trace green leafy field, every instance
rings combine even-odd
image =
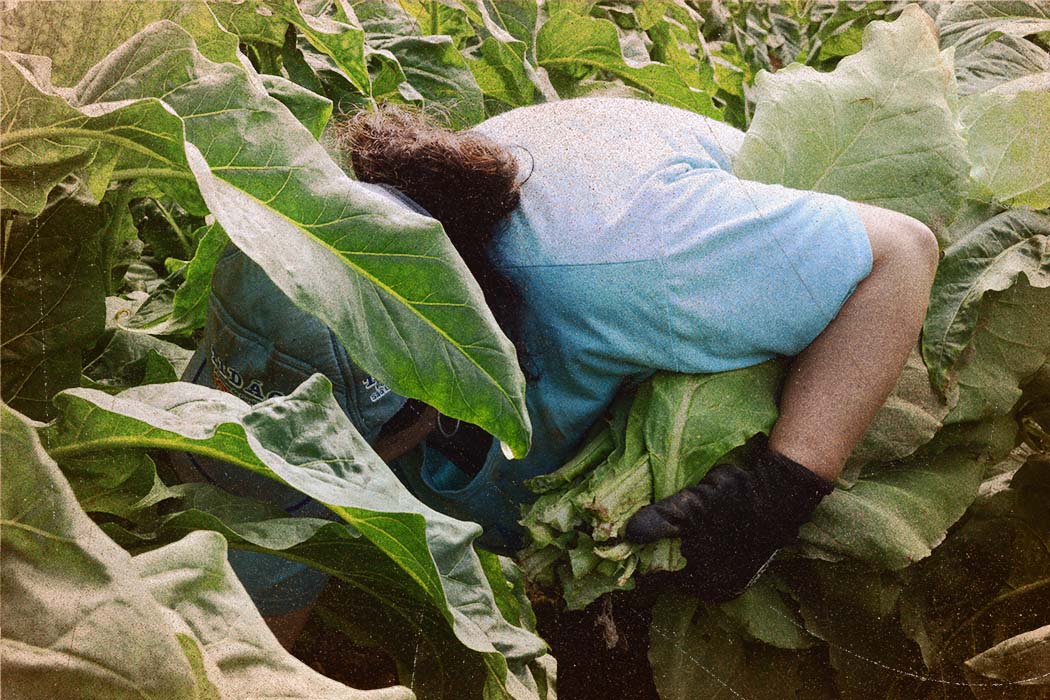
[[[438,225],[362,188],[339,161],[326,130],[336,116],[387,101],[420,105],[460,129],[517,106],[598,93],[654,100],[724,120],[748,132],[733,167],[739,177],[831,193],[908,213],[934,229],[943,251],[920,343],[836,486],[791,547],[744,596],[718,607],[666,594],[656,601],[647,635],[653,685],[661,698],[1048,698],[1050,694],[1050,13],[1042,2],[686,2],[284,0],[6,3],[0,9],[0,147],[2,346],[2,684],[12,698],[556,698],[556,668],[581,661],[547,649],[527,593],[568,609],[622,604],[639,575],[685,564],[673,540],[636,548],[619,539],[633,511],[696,481],[774,423],[784,366],[776,362],[718,375],[658,375],[618,401],[572,461],[532,483],[540,499],[522,515],[530,538],[516,562],[473,546],[480,530],[416,502],[350,423],[319,375],[289,395],[250,405],[222,392],[176,382],[196,346],[218,254],[232,240],[298,305],[330,326],[358,365],[393,389],[488,430],[520,456],[531,441],[522,371],[475,282]],[[225,560],[229,548],[273,554],[326,571],[336,580],[316,612],[298,661],[273,639]],[[285,483],[324,503],[343,522],[297,517],[204,484],[175,484],[163,468],[168,450],[211,456]],[[354,689],[318,673],[317,646],[351,643],[388,671]]]

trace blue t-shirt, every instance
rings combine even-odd
[[[840,197],[741,180],[731,174],[731,162],[744,134],[722,123],[673,107],[620,98],[589,98],[519,108],[483,122],[475,130],[512,149],[526,178],[519,205],[496,229],[490,259],[518,285],[523,295],[523,337],[537,380],[528,382],[526,400],[534,431],[532,450],[523,460],[508,460],[495,443],[480,473],[472,479],[434,450],[426,450],[421,472],[401,468],[419,498],[452,515],[482,523],[489,547],[513,549],[518,545],[521,504],[535,498],[522,482],[562,466],[623,385],[643,380],[657,370],[706,374],[753,365],[774,357],[797,355],[825,328],[871,267],[871,251],[865,229],[850,204]]]

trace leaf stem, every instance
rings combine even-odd
[[[191,173],[178,171],[173,169],[155,168],[136,168],[132,169],[117,170],[112,173],[111,177],[111,181],[118,181],[131,180],[143,178],[158,179],[178,179],[196,182],[195,178]]]
[[[145,438],[141,436],[117,436],[84,441],[47,449],[49,455],[56,461],[84,456],[93,452],[101,452],[128,449],[144,450],[153,449],[161,449],[187,452],[213,458],[274,478],[268,471],[248,461],[237,458],[227,452],[205,446],[171,438]]]

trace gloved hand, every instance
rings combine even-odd
[[[747,471],[728,464],[715,465],[698,484],[639,510],[626,524],[626,538],[633,543],[647,543],[663,538],[680,537],[687,566],[683,571],[654,575],[655,585],[676,587],[711,602],[726,601],[739,595],[757,579],[778,549],[794,541],[802,524],[808,521],[821,499],[833,490],[833,485],[801,465],[763,445],[752,459]]]

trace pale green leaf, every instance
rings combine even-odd
[[[0,122],[0,158],[5,170],[5,206],[32,216],[39,214],[51,186],[69,174],[83,169],[90,162],[85,178],[95,198],[100,200],[111,179],[149,179],[189,209],[198,210],[203,206],[183,149],[183,126],[181,120],[156,99],[144,99],[126,104],[97,84],[107,78],[106,64],[91,70],[78,88],[105,102],[79,109],[69,104],[79,96],[73,91],[56,89],[50,82],[50,64],[46,59],[4,52],[0,61],[0,86],[6,109]],[[47,165],[54,176],[27,191],[25,173],[31,174],[37,163]],[[85,164],[78,156],[86,151],[94,156]],[[167,77],[158,70],[158,89]],[[139,57],[144,66],[148,57]]]
[[[982,223],[947,249],[939,265],[931,294],[930,305],[924,323],[922,341],[923,356],[929,368],[930,377],[938,388],[944,392],[951,380],[955,366],[977,329],[982,307],[981,302],[987,292],[1008,290],[1023,275],[1033,287],[1050,287],[1050,216],[1021,210],[1009,210]]]
[[[268,94],[284,104],[301,123],[308,129],[315,139],[320,139],[326,125],[332,114],[332,101],[280,76],[263,75],[260,76]]]
[[[810,521],[801,527],[802,552],[807,556],[834,560],[846,557],[891,570],[901,569],[926,557],[944,538],[949,527],[959,519],[976,496],[986,467],[999,461],[1012,449],[1018,426],[1008,418],[975,425],[969,425],[941,430],[932,441],[905,460],[872,467],[849,489],[837,489],[821,502]]]
[[[1032,40],[1038,34],[1050,31],[1050,13],[1042,0],[969,0],[965,2],[945,3],[936,16],[941,38],[941,46],[953,48],[960,93],[966,95],[981,92],[1002,83],[1030,74],[1050,70],[1050,56],[1043,46]]]
[[[49,57],[53,63],[53,80],[56,85],[70,86],[77,82],[89,68],[99,62],[112,50],[149,24],[163,20],[175,22],[194,37],[199,51],[211,60],[238,64],[237,37],[223,30],[203,0],[140,0],[130,3],[107,0],[55,0],[44,2],[30,1],[7,3],[0,13],[3,50],[26,54],[37,54]],[[222,2],[214,4],[235,7],[233,3]]]
[[[58,697],[192,699],[274,696],[342,700],[405,700],[413,696],[404,688],[359,692],[325,678],[292,657],[277,643],[226,562],[226,544],[217,534],[195,533],[178,543],[132,559],[87,518],[59,470],[43,449],[32,424],[5,406],[0,406],[5,483],[2,502],[3,575],[3,651],[5,695],[29,699]]]
[[[645,421],[645,443],[653,476],[653,500],[657,501],[678,492],[682,487],[697,483],[718,460],[759,432],[768,433],[779,414],[774,400],[783,377],[783,368],[775,362],[767,362],[754,367],[711,375],[687,375],[659,374],[651,381],[653,390]]]
[[[403,576],[410,578],[464,646],[483,655],[497,682],[513,688],[526,688],[532,683],[529,662],[545,652],[541,639],[503,620],[471,543],[481,528],[435,512],[416,500],[363,440],[331,395],[331,382],[317,374],[291,394],[250,406],[230,395],[204,387],[181,383],[134,388],[114,397],[91,390],[71,390],[55,398],[63,413],[62,420],[46,432],[50,450],[75,481],[98,470],[98,463],[126,451],[125,465],[137,469],[136,460],[149,449],[183,450],[224,461],[283,482],[325,504],[390,559]],[[519,700],[535,696],[524,690],[511,694]],[[115,464],[109,472],[120,473]]]
[[[922,11],[912,5],[894,23],[872,22],[864,30],[864,49],[842,60],[834,71],[824,74],[797,63],[774,74],[761,73],[756,82],[757,111],[734,163],[734,173],[746,179],[835,194],[853,200],[890,208],[917,218],[938,232],[950,222],[966,188],[967,156],[950,103],[953,80],[951,68],[939,52],[932,23]]]
[[[477,424],[510,445],[517,456],[526,452],[531,434],[524,404],[524,381],[512,346],[497,326],[479,288],[436,221],[411,212],[388,197],[352,181],[284,107],[260,91],[241,68],[209,62],[194,51],[191,38],[172,24],[159,23],[142,32],[90,72],[77,89],[78,99],[141,100],[124,109],[152,103],[148,96],[160,93],[186,126],[186,151],[210,209],[235,244],[255,261],[296,304],[320,318],[335,332],[357,364],[402,395],[419,398],[450,416]],[[125,81],[121,76],[141,71],[147,76]],[[106,84],[105,75],[118,81]]]
[[[969,155],[973,163],[971,175],[978,185],[978,194],[989,193],[997,200],[1011,206],[1022,206],[1038,209],[1050,207],[1050,119],[1050,66],[1048,71],[1002,84],[988,91],[962,98],[960,116],[966,129]]]
[[[945,424],[984,419],[1009,414],[1022,394],[1021,385],[1045,363],[1050,353],[1050,287],[1037,288],[1020,279],[1009,290],[989,295],[980,312],[983,321],[977,330],[970,345],[963,353],[954,390],[958,393],[957,403],[945,419]]]
[[[774,399],[782,377],[782,366],[774,361],[738,370],[710,375],[659,374],[640,386],[635,396],[623,398],[614,406],[607,426],[587,439],[577,455],[558,471],[530,483],[544,494],[526,510],[522,523],[531,539],[521,556],[526,573],[534,579],[559,583],[569,609],[581,609],[606,592],[633,588],[633,574],[682,569],[684,562],[675,539],[636,546],[620,539],[627,520],[640,508],[699,481],[711,466],[758,433],[768,432],[778,416]]]

